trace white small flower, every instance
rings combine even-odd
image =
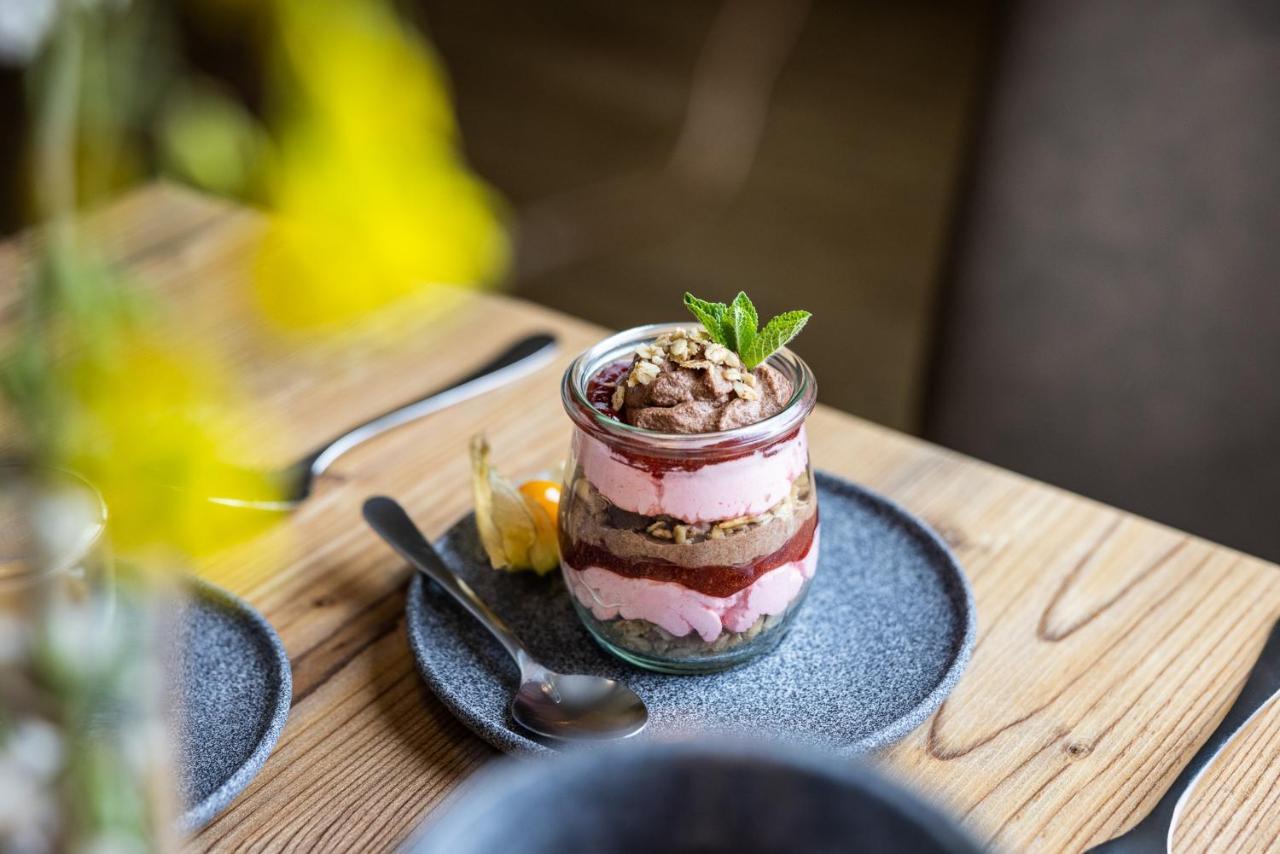
[[[21,767],[36,781],[50,782],[61,769],[63,752],[62,739],[57,729],[48,723],[37,719],[28,719],[22,721],[14,728],[9,737],[5,759]]]
[[[52,29],[57,8],[57,0],[0,0],[0,63],[20,65],[30,62],[39,52]]]

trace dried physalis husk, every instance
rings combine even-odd
[[[489,446],[483,435],[472,436],[470,449],[476,522],[481,541],[493,568],[511,571],[531,570],[544,575],[558,566],[558,549],[555,522],[541,506],[517,489],[489,465]]]

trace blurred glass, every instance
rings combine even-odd
[[[0,618],[25,609],[31,600],[47,595],[59,594],[82,598],[88,594],[88,584],[109,574],[109,564],[103,555],[102,538],[106,520],[106,511],[101,499],[88,483],[71,474],[51,469],[43,470],[20,464],[7,464],[0,468]]]
[[[104,535],[107,512],[99,494],[84,480],[64,471],[20,465],[0,465],[0,849],[6,852],[166,850],[172,848],[170,791],[156,639],[157,598],[139,595],[136,586],[119,576]]]

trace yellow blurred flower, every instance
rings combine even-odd
[[[441,70],[425,42],[403,26],[386,4],[377,0],[275,0],[280,49],[273,96],[276,107],[275,150],[268,167],[268,192],[271,221],[258,257],[257,286],[261,306],[270,319],[286,327],[316,327],[349,320],[419,290],[443,284],[475,286],[494,282],[506,267],[509,251],[494,195],[466,169],[458,150],[456,130]]]
[[[160,335],[129,329],[108,352],[71,359],[63,370],[64,424],[50,461],[83,474],[102,492],[110,513],[108,528],[113,546],[130,555],[205,556],[256,533],[279,519],[278,515],[224,507],[208,501],[209,496],[234,495],[278,497],[278,487],[261,472],[231,463],[249,441],[245,402],[238,400],[218,363],[207,354]]]

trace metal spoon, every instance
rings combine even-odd
[[[279,491],[269,497],[246,495],[209,497],[211,502],[232,507],[274,511],[289,511],[296,507],[310,495],[315,478],[321,475],[341,456],[357,446],[385,432],[496,388],[531,372],[549,360],[556,350],[555,335],[540,333],[525,337],[473,372],[412,402],[399,406],[361,424],[332,439],[294,463],[270,474],[269,480]]]
[[[629,688],[614,680],[594,676],[558,674],[535,661],[507,624],[490,609],[461,578],[451,571],[397,502],[385,496],[368,498],[363,506],[363,515],[368,524],[403,557],[443,588],[493,634],[515,661],[520,671],[520,685],[511,705],[512,717],[523,727],[539,735],[558,740],[598,740],[624,738],[638,733],[647,723],[647,710],[642,700]]]

